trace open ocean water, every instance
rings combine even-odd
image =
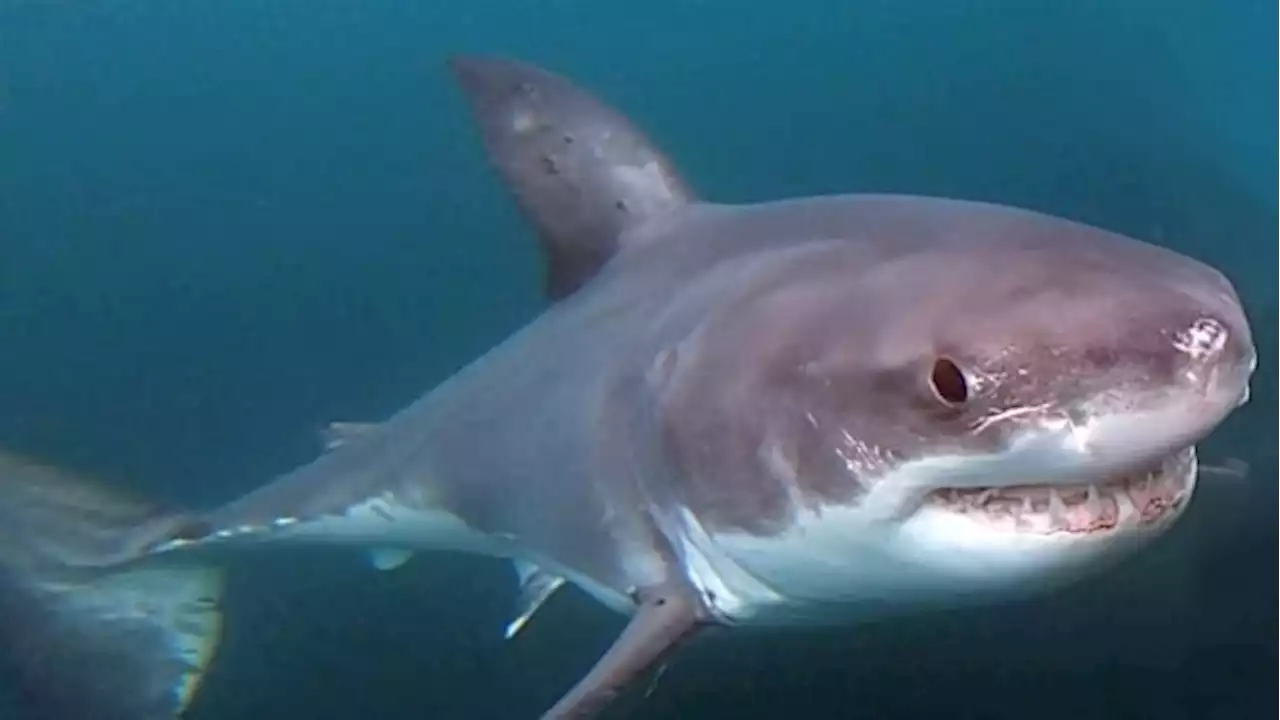
[[[539,313],[541,272],[533,238],[489,167],[443,62],[451,51],[492,51],[527,58],[574,77],[644,125],[704,195],[729,202],[842,191],[892,191],[986,200],[1038,209],[1168,245],[1223,268],[1247,298],[1261,359],[1252,401],[1203,447],[1206,462],[1245,461],[1247,478],[1208,477],[1176,532],[1115,570],[1045,599],[843,630],[788,633],[743,641],[725,633],[686,648],[652,687],[626,698],[614,716],[644,718],[1271,719],[1277,663],[1277,429],[1276,425],[1277,225],[1276,5],[1269,0],[728,1],[440,0],[0,0],[0,445],[50,459],[179,505],[219,503],[313,457],[326,422],[383,418]],[[622,622],[574,591],[559,595],[514,644],[500,638],[515,593],[509,569],[496,561],[420,556],[396,573],[374,573],[355,551],[256,553],[233,565],[225,645],[188,720],[522,719],[546,707],[609,643]],[[22,718],[20,698],[0,677],[0,718]]]

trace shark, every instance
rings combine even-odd
[[[541,716],[548,719],[598,717],[623,692],[710,628],[825,627],[1045,592],[1108,568],[1170,530],[1187,509],[1198,483],[1196,446],[1247,399],[1257,354],[1239,296],[1223,273],[1191,257],[1093,226],[1026,209],[970,200],[887,194],[828,195],[734,204],[702,199],[655,142],[624,114],[566,76],[505,56],[456,55],[448,60],[489,161],[530,223],[545,258],[546,310],[498,345],[386,419],[331,424],[316,458],[221,506],[202,511],[158,506],[46,462],[13,454],[0,457],[0,651],[34,715],[47,720],[168,720],[184,713],[213,663],[224,626],[224,568],[247,549],[296,544],[361,548],[385,571],[421,554],[456,552],[510,560],[519,590],[507,635],[514,636],[561,587],[574,587],[628,618],[616,640]]]

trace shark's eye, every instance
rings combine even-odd
[[[955,407],[962,405],[968,400],[969,394],[968,382],[961,368],[951,359],[944,357],[939,357],[934,361],[929,378],[930,387],[938,399],[948,406]]]

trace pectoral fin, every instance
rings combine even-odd
[[[542,720],[567,720],[593,717],[612,701],[627,685],[656,664],[708,621],[708,617],[696,594],[689,587],[673,582],[640,591],[640,605],[635,615],[622,633],[586,676],[542,716]]]

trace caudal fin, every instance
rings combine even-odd
[[[182,517],[165,513],[60,470],[9,455],[0,455],[0,653],[1,683],[18,685],[20,702],[16,720],[170,720],[181,715],[198,688],[220,639],[222,578],[218,569],[143,558],[146,548],[181,528]]]

